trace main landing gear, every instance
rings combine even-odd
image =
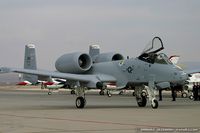
[[[77,86],[79,87],[74,88],[77,90],[75,91],[77,96],[75,103],[77,108],[81,108],[80,109],[85,107],[86,103],[85,94],[85,88],[83,87]]]
[[[71,92],[72,95],[76,94],[76,93],[74,89],[72,89]]]
[[[151,104],[151,107],[154,109],[158,108],[158,101],[155,96],[156,91],[155,88],[155,83],[151,81],[149,81],[148,86],[149,87],[141,86],[135,87],[135,92],[137,103],[139,107],[145,107],[147,103],[147,97],[148,97]],[[76,107],[82,109],[80,108],[84,108],[86,104],[85,93],[86,88],[85,87],[81,87],[79,83],[76,84],[78,85],[74,87],[77,97],[75,103]]]
[[[104,90],[102,88],[99,93],[99,95],[104,95]]]
[[[84,108],[86,104],[86,99],[84,97],[80,96],[76,98],[76,107],[79,108]]]
[[[146,87],[143,86],[139,86],[141,87],[136,87],[134,93],[135,91],[136,100],[139,107],[145,107],[147,103],[147,97],[145,91],[144,93],[144,88]]]
[[[105,94],[104,89],[102,89],[99,91],[99,95],[104,95]],[[108,97],[111,97],[112,95],[110,91],[108,90],[107,89],[106,93]]]
[[[141,98],[136,97],[137,103],[139,107],[145,107],[147,102],[147,98],[143,96],[139,97]]]

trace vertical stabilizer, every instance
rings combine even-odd
[[[35,45],[33,44],[27,44],[29,45],[25,45],[25,49],[24,64],[24,69],[28,69],[35,70],[37,69],[36,58]],[[28,81],[34,84],[37,83],[38,79],[38,76],[35,75],[23,74],[23,79]]]
[[[98,45],[90,45],[89,48],[89,54],[92,58],[93,62],[94,61],[98,54],[99,56],[100,52],[100,46]]]

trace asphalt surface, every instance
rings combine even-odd
[[[158,109],[152,109],[149,102],[146,107],[138,107],[134,96],[128,95],[124,96],[114,95],[112,97],[102,96],[91,94],[86,95],[87,101],[87,106],[83,109],[76,109],[75,104],[76,96],[66,91],[61,91],[49,96],[46,91],[38,89],[40,88],[28,87],[0,86],[0,133],[123,133],[146,132],[200,132],[200,101],[193,101],[187,98],[177,98],[176,102],[172,102],[169,96],[163,97],[163,101],[159,102],[159,105]]]

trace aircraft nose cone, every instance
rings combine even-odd
[[[183,80],[188,80],[189,78],[187,74],[183,71],[181,71],[180,74],[180,79]]]

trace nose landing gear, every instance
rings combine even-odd
[[[148,87],[143,85],[144,86],[139,86],[135,88],[135,91],[137,103],[139,107],[145,107],[147,102],[147,97],[148,97],[151,104],[151,106],[153,109],[157,109],[159,105],[155,95],[156,93],[156,89],[154,80],[151,80],[150,82],[149,80]]]
[[[158,101],[155,99],[154,98],[151,102],[151,107],[154,109],[158,108]]]

